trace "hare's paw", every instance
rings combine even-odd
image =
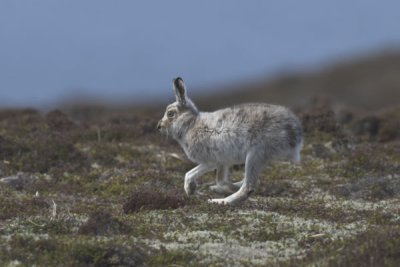
[[[209,198],[208,203],[213,204],[225,205],[228,204],[224,198],[219,198],[221,199],[210,199]]]
[[[218,185],[213,185],[209,187],[211,191],[217,194],[224,195],[229,195],[235,192],[237,190],[235,190],[236,188],[231,184],[224,184],[220,185],[216,184]]]
[[[247,199],[249,195],[253,192],[253,190],[249,190],[245,188],[246,189],[241,189],[237,192],[225,198],[221,199],[213,199],[209,200],[209,203],[224,204],[233,206],[238,204],[242,202]]]
[[[184,189],[187,195],[189,196],[194,194],[196,190],[197,185],[195,180],[185,180]]]

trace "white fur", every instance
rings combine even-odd
[[[159,123],[159,128],[170,134],[181,146],[190,160],[199,164],[198,166],[186,173],[184,189],[189,196],[195,192],[197,178],[209,171],[217,169],[216,185],[209,187],[213,191],[220,194],[232,194],[225,198],[209,200],[213,203],[236,204],[244,200],[256,189],[258,176],[265,164],[274,160],[289,160],[297,163],[300,162],[300,151],[302,147],[302,131],[300,123],[296,116],[288,109],[281,106],[265,104],[244,104],[211,112],[199,112],[191,100],[187,97],[185,85],[180,77],[173,80],[175,95],[177,101],[169,105],[164,116]],[[243,181],[232,183],[229,178],[229,169],[232,165],[245,163],[245,173]]]

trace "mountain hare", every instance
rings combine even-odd
[[[213,192],[230,196],[223,198],[210,200],[208,202],[234,205],[246,199],[256,189],[257,177],[265,164],[274,160],[290,160],[297,163],[300,161],[300,152],[302,145],[302,129],[298,118],[289,110],[282,106],[259,103],[243,104],[211,112],[199,112],[194,104],[187,95],[183,80],[179,77],[173,80],[173,86],[177,101],[167,106],[165,114],[156,127],[160,130],[172,136],[181,146],[190,160],[200,164],[185,174],[184,188],[188,196],[196,191],[196,179],[205,173],[216,169],[216,185],[209,187]],[[229,169],[232,165],[245,163],[245,171],[244,178],[241,182],[232,183],[229,177]]]

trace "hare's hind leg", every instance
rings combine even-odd
[[[246,157],[245,170],[245,177],[243,182],[239,190],[233,194],[225,198],[221,199],[211,199],[209,202],[213,203],[234,205],[239,203],[248,198],[249,195],[255,190],[258,176],[264,165],[266,160],[261,151],[253,150],[248,153]]]
[[[205,164],[200,164],[185,174],[184,188],[187,195],[193,195],[195,191],[197,186],[196,181],[197,178],[202,175],[216,168],[213,166]]]
[[[238,188],[234,186],[230,180],[229,175],[229,166],[227,165],[219,165],[221,166],[217,166],[216,185],[210,186],[210,190],[214,192],[215,193],[223,195],[229,195],[235,192]]]

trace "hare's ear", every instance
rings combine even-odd
[[[179,103],[183,105],[187,104],[186,103],[186,88],[182,78],[178,77],[174,79],[173,80],[173,84],[176,100]]]

